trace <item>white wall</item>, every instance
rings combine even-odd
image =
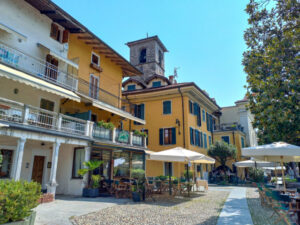
[[[1,11],[0,16],[0,22],[27,37],[27,41],[19,41],[17,37],[0,30],[0,41],[13,47],[23,52],[40,59],[45,60],[48,51],[43,48],[37,46],[37,43],[42,43],[48,47],[55,52],[60,54],[63,57],[67,58],[67,51],[62,52],[63,46],[62,44],[50,37],[50,32],[52,20],[46,16],[42,14],[36,9],[24,1],[22,0],[0,0],[0,7]],[[66,64],[60,60],[59,65],[59,69],[66,69]]]
[[[82,179],[72,179],[73,156],[74,152],[74,147],[76,146],[62,144],[58,159],[57,176],[57,181],[58,185],[56,191],[57,194],[76,195],[82,195],[82,190],[83,186]]]

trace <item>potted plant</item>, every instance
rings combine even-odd
[[[134,133],[133,131],[134,135],[142,137],[147,137],[147,134],[144,132],[138,130],[134,130]]]
[[[104,161],[92,160],[91,161],[83,162],[83,165],[87,168],[80,169],[78,170],[78,174],[83,177],[83,176],[87,174],[88,176],[86,186],[83,190],[83,192],[82,196],[85,197],[98,197],[99,195],[99,191],[101,176],[99,175],[95,175],[94,176],[93,171],[99,168],[103,162]]]
[[[33,225],[35,221],[36,212],[32,210],[38,205],[38,201],[41,196],[41,184],[34,182],[21,181],[7,180],[0,180],[0,224],[7,225]]]
[[[145,177],[145,171],[142,169],[132,169],[131,172],[131,177],[135,179],[134,185],[132,187],[132,198],[134,202],[140,202],[141,200],[141,195],[144,189]]]
[[[111,132],[114,128],[115,127],[113,123],[109,122],[106,122],[102,120],[103,121],[99,121],[97,125],[99,125],[97,126],[104,129],[99,129],[99,134],[100,132],[99,136],[107,139],[110,139],[111,135]]]

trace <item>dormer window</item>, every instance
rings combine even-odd
[[[152,87],[160,87],[161,85],[161,81],[155,81],[152,83]]]
[[[142,63],[146,63],[146,53],[147,53],[146,49],[142,49],[140,53],[139,62]]]
[[[134,85],[128,85],[127,88],[128,91],[132,91],[136,90],[136,85],[132,84]]]

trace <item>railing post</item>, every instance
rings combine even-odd
[[[116,128],[113,128],[112,133],[112,142],[115,143],[116,143]]]
[[[144,148],[147,148],[147,141],[146,143],[147,138],[145,137],[143,137],[143,140]]]
[[[130,132],[129,141],[130,146],[133,146],[133,132]]]
[[[23,124],[28,124],[29,113],[29,109],[28,105],[25,104],[24,107],[23,116],[22,120]]]
[[[90,124],[89,127],[90,125],[90,129],[89,134],[90,138],[93,138],[93,132],[94,126],[94,122],[90,121],[89,120]]]
[[[57,130],[60,131],[62,127],[62,114],[59,113],[58,115],[57,122]]]
[[[92,137],[93,130],[92,127],[93,129],[92,125],[94,123],[88,120],[86,121],[85,132],[85,136]]]

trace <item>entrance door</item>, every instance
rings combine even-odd
[[[34,161],[32,173],[32,180],[37,182],[41,184],[42,184],[42,182],[44,166],[45,157],[43,156],[34,156]]]

